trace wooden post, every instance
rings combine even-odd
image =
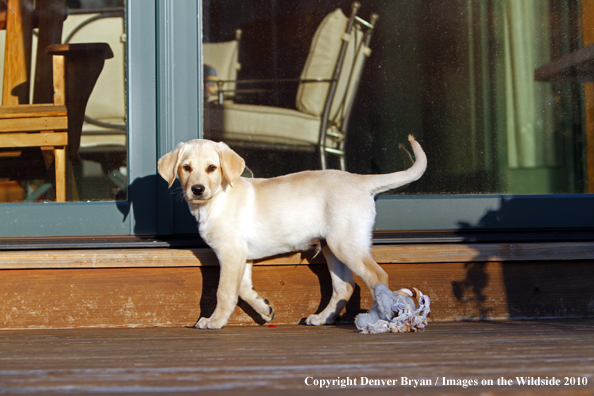
[[[2,101],[3,105],[29,104],[30,73],[32,34],[32,24],[33,0],[9,0],[7,4],[7,32],[4,67],[3,94]]]
[[[586,169],[587,193],[594,193],[594,83],[585,83],[584,92],[585,111],[586,151],[587,160]],[[594,0],[582,0],[582,35],[584,47],[594,43]]]
[[[67,170],[66,161],[66,148],[62,146],[63,147],[56,147],[54,150],[55,158],[55,162],[56,198],[56,202],[66,202],[66,168]]]
[[[46,53],[46,48],[50,45],[61,43],[62,33],[64,20],[66,16],[66,0],[36,0],[35,4],[38,16],[38,44],[36,58],[35,78],[33,98],[33,103],[53,103],[52,66],[53,60],[51,55]]]
[[[43,151],[47,163],[49,153],[53,154],[55,167],[55,178],[56,202],[65,202],[67,195],[67,164],[66,147],[42,147],[42,153]],[[66,101],[65,92],[65,57],[62,55],[55,55],[52,57],[53,61],[53,99],[55,105],[65,105]],[[49,150],[53,148],[53,153]]]

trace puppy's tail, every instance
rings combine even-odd
[[[412,147],[415,158],[415,162],[409,169],[393,173],[380,175],[373,175],[369,180],[369,187],[373,195],[374,195],[403,186],[419,179],[425,171],[427,166],[427,158],[422,148],[411,134],[408,138]]]

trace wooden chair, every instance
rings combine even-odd
[[[66,0],[37,0],[35,9],[32,0],[8,0],[4,21],[5,20],[6,40],[2,103],[0,107],[0,148],[4,149],[3,156],[21,156],[26,148],[37,147],[41,149],[46,167],[54,163],[56,201],[65,202],[68,196],[67,187],[67,160],[74,158],[78,150],[86,103],[106,59],[114,57],[107,43],[73,44],[60,44],[63,22],[66,15]],[[32,33],[34,27],[39,27],[33,104],[29,104]],[[8,175],[0,174],[3,178]]]

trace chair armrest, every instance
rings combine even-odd
[[[321,78],[313,79],[287,78],[281,79],[259,79],[237,80],[216,80],[218,99],[218,103],[222,104],[224,100],[224,96],[225,92],[244,93],[257,93],[267,91],[264,89],[229,89],[227,90],[223,89],[223,85],[227,83],[232,83],[237,85],[244,84],[248,85],[255,84],[289,83],[329,83],[335,81],[332,79],[325,79]]]
[[[323,78],[315,79],[310,79],[288,78],[282,79],[259,79],[237,80],[217,80],[216,83],[224,83],[247,84],[253,84],[276,83],[289,83],[293,82],[302,83],[327,82],[332,82],[332,79],[321,79]]]
[[[75,44],[57,44],[51,45],[46,48],[46,53],[53,55],[63,55],[69,58],[76,58],[88,56],[95,56],[105,60],[106,59],[110,59],[114,57],[114,55],[108,43],[77,43]]]

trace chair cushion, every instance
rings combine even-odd
[[[237,80],[237,74],[240,67],[238,61],[239,42],[236,40],[216,43],[202,43],[202,49],[203,63],[213,68],[216,72],[216,79],[221,80]],[[236,83],[225,83],[222,89],[233,91],[235,90]],[[208,100],[213,101],[218,100],[217,95],[211,95]],[[217,92],[217,87],[215,86],[213,91]]]
[[[202,43],[202,49],[203,63],[212,66],[216,71],[218,79],[225,80],[237,80],[238,62],[238,41],[234,40],[233,41],[214,43]]]
[[[314,79],[318,78],[329,79],[332,77],[339,54],[342,42],[341,38],[347,27],[348,19],[339,8],[326,16],[317,30],[312,41],[308,58],[301,75],[301,79]],[[297,109],[305,113],[318,117],[322,115],[324,104],[330,83],[319,82],[321,83],[303,83],[299,86],[296,103]]]
[[[313,145],[318,144],[320,123],[319,118],[290,109],[227,102],[223,105],[206,107],[204,111],[204,121],[205,137],[217,140],[238,140],[249,142],[296,145]]]

